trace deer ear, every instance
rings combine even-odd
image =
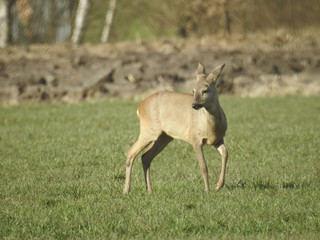
[[[216,83],[219,78],[221,75],[223,69],[225,65],[226,64],[222,64],[220,65],[213,70],[207,77],[206,79],[208,82],[209,83]]]
[[[200,63],[199,62],[198,67],[196,73],[197,77],[199,75],[206,74],[205,71],[205,67]]]

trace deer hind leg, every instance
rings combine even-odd
[[[151,142],[140,137],[139,138],[135,144],[129,149],[127,156],[126,166],[126,170],[125,185],[123,190],[123,194],[127,194],[129,192],[130,188],[131,177],[133,162],[138,154]]]
[[[216,186],[216,191],[219,191],[223,186],[225,181],[225,177],[226,167],[228,156],[228,152],[224,144],[224,143],[223,139],[220,144],[216,145],[217,150],[218,150],[221,155],[222,159],[221,173],[220,174],[219,180]]]
[[[173,139],[173,138],[164,133],[162,133],[157,140],[152,143],[142,156],[141,158],[142,160],[144,173],[147,191],[152,194],[151,178],[150,177],[150,166],[151,162],[155,156],[157,156]]]
[[[199,163],[200,168],[203,178],[205,186],[205,191],[208,192],[209,192],[209,188],[208,173],[207,165],[205,159],[203,152],[203,147],[202,145],[194,144],[193,143],[193,147],[196,154],[197,159]]]

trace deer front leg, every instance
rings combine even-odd
[[[199,163],[200,168],[203,178],[205,186],[205,191],[208,192],[209,192],[208,172],[207,165],[204,156],[203,152],[203,148],[202,145],[194,144],[193,143],[193,147],[196,154],[197,159]]]
[[[222,160],[221,172],[220,175],[219,180],[216,186],[216,191],[219,191],[223,186],[225,181],[225,177],[226,167],[228,156],[228,152],[224,144],[224,143],[223,139],[222,142],[218,145],[216,147],[220,154],[221,154]]]

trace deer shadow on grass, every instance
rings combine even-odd
[[[254,181],[249,181],[241,180],[231,183],[225,185],[228,190],[243,189],[266,190],[270,190],[289,189],[298,189],[309,188],[312,184],[309,182],[289,181],[285,181],[273,182],[269,180],[263,180],[259,179]]]

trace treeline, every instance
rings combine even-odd
[[[122,0],[116,12],[112,39],[116,41],[125,38],[134,38],[137,33],[144,37],[157,37],[165,35],[183,37],[196,36],[200,36],[208,34],[218,34],[231,35],[236,33],[245,34],[252,32],[286,28],[291,34],[298,34],[302,29],[310,27],[316,28],[320,28],[320,0],[160,0],[156,1],[142,0]]]
[[[108,37],[110,41],[118,41],[148,38],[155,39],[163,36],[168,37],[186,37],[219,34],[227,37],[233,34],[246,34],[251,32],[264,31],[271,29],[286,29],[294,35],[306,28],[320,29],[320,0],[314,0],[191,0],[118,0],[108,21],[107,13],[110,12],[110,2],[105,0],[19,0],[0,0],[0,8],[7,8],[7,14],[3,15],[4,11],[0,10],[0,35],[7,33],[6,41],[10,44],[53,43],[71,41],[76,31],[81,30],[78,37],[78,42],[90,42],[97,43],[102,41],[103,35]],[[88,2],[88,8],[83,11],[82,22],[78,22],[80,2]]]

